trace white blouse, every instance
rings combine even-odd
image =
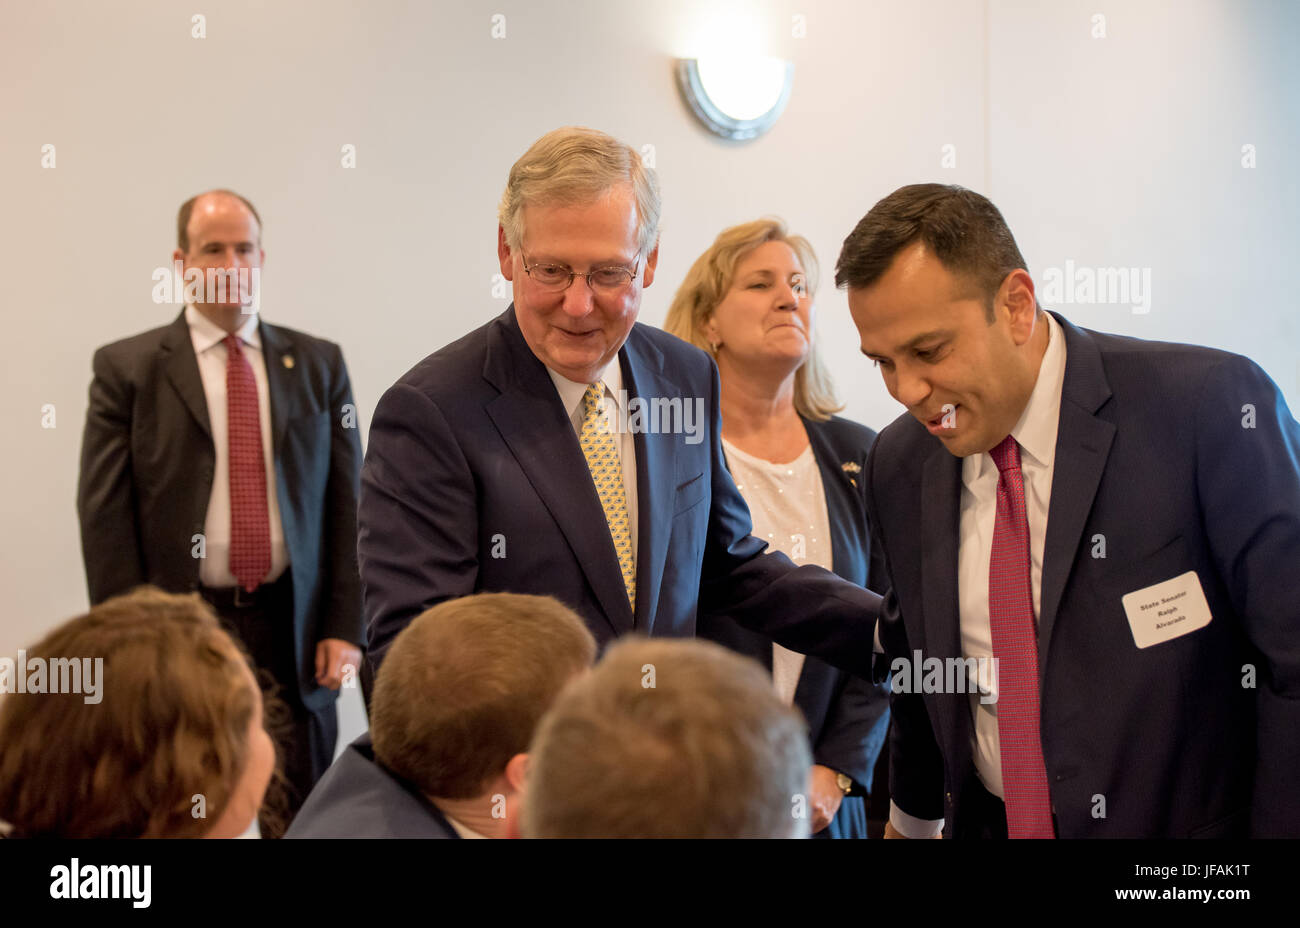
[[[731,474],[751,513],[754,535],[767,542],[768,549],[781,551],[797,564],[813,564],[831,570],[833,557],[826,501],[819,467],[810,444],[793,462],[776,464],[746,453],[723,438],[722,443]],[[773,643],[773,677],[777,692],[787,704],[792,704],[805,656]]]

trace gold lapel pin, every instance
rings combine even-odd
[[[282,358],[282,363],[286,369],[291,369],[294,367],[295,363],[294,359],[292,355],[284,355]]]

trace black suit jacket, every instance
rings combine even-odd
[[[1042,748],[1060,837],[1300,835],[1300,429],[1273,382],[1249,359],[1202,347],[1145,341],[1082,330],[1055,314],[1063,329],[1067,352],[1041,583],[1038,647]],[[882,431],[869,458],[868,504],[877,549],[884,554],[887,596],[879,634],[889,657],[961,657],[957,578],[961,462],[909,415]],[[947,818],[947,833],[960,837],[978,830],[966,808],[977,780],[972,757],[972,720],[968,694],[904,693],[895,685],[892,699],[891,792],[902,811],[926,819]],[[1205,627],[1139,650],[1121,597],[1195,570],[1213,618]]]
[[[870,792],[874,768],[888,729],[888,688],[851,675],[818,658],[807,657],[793,699],[808,721],[815,762],[852,777],[856,791]],[[875,431],[850,420],[834,417],[826,421],[802,419],[819,469],[829,518],[834,573],[856,584],[866,586],[871,563],[870,536],[866,514],[864,469],[868,451],[876,436]],[[770,671],[772,666],[772,640],[722,615],[700,617],[699,634],[759,661]],[[846,798],[831,827],[839,837],[866,837],[863,800],[853,796]]]
[[[199,575],[194,536],[203,532],[215,463],[205,396],[184,311],[173,323],[100,348],[95,354],[81,460],[78,500],[83,556],[92,605],[146,582],[176,593],[198,589]],[[315,684],[315,645],[325,637],[361,643],[359,582],[355,558],[355,511],[360,453],[359,430],[347,371],[339,346],[311,335],[259,321],[269,387],[278,502],[292,570],[295,654],[300,695],[309,709],[322,708],[337,694]]]
[[[637,431],[635,438],[639,515],[636,610],[630,607],[606,520],[575,432],[545,367],[524,341],[511,307],[499,317],[426,358],[385,393],[376,409],[361,479],[358,546],[371,657],[377,665],[393,639],[415,615],[444,600],[484,590],[553,595],[582,615],[601,647],[622,633],[683,637],[695,635],[697,613],[722,612],[805,654],[835,655],[869,677],[877,596],[816,566],[795,567],[782,553],[763,554],[765,543],[751,536],[749,512],[727,471],[720,444],[717,370],[705,352],[652,327],[635,324],[618,355],[629,397],[703,404],[697,442],[684,433]]]
[[[319,780],[285,833],[284,838],[397,838],[458,839],[459,835],[439,809],[410,783],[396,776],[376,760],[368,732],[350,744]]]

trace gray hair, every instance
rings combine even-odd
[[[644,257],[657,243],[661,203],[657,178],[635,149],[603,132],[583,127],[564,127],[550,132],[538,139],[513,165],[498,210],[498,220],[505,232],[506,242],[512,250],[518,250],[524,234],[522,214],[526,205],[575,205],[593,202],[612,189],[625,184],[630,185],[636,202],[638,218],[637,239],[638,253]]]

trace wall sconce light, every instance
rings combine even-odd
[[[791,92],[794,63],[777,58],[725,56],[678,60],[677,77],[680,90],[695,116],[713,133],[731,140],[750,140],[768,131],[783,112]]]

